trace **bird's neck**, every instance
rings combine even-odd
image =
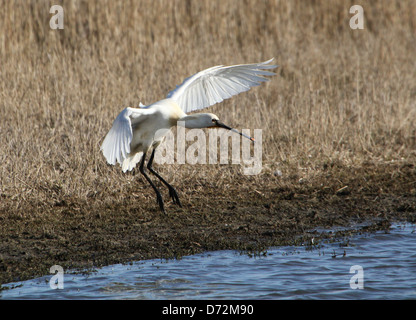
[[[195,115],[188,115],[184,116],[179,119],[178,120],[177,125],[180,126],[187,128],[201,128],[201,127],[198,120],[199,120],[197,114],[193,114]]]
[[[192,129],[197,128],[204,128],[209,127],[209,123],[207,123],[206,119],[205,114],[201,113],[197,113],[199,114],[186,115],[178,119],[177,125],[183,127]]]

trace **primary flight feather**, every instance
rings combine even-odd
[[[261,82],[269,81],[263,76],[271,76],[276,74],[265,70],[276,68],[276,65],[268,65],[273,59],[269,60],[261,63],[251,64],[245,64],[230,66],[216,66],[202,71],[184,80],[184,82],[168,94],[167,98],[175,100],[184,112],[189,112],[206,108],[222,101],[242,92],[248,91],[251,87],[260,85]]]

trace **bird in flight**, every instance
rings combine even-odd
[[[169,189],[169,195],[174,203],[181,206],[179,198],[175,189],[153,169],[152,165],[156,149],[163,140],[165,136],[171,128],[177,125],[183,125],[187,128],[209,128],[218,127],[233,131],[253,141],[254,139],[222,123],[217,116],[211,113],[197,113],[188,115],[187,113],[206,108],[240,93],[269,80],[266,76],[271,76],[276,74],[268,70],[278,67],[269,63],[273,62],[273,58],[265,62],[227,66],[215,66],[199,72],[185,79],[181,85],[170,91],[165,99],[146,106],[140,104],[139,108],[126,107],[115,119],[101,146],[101,151],[109,164],[114,165],[118,162],[121,166],[123,172],[130,171],[140,162],[139,170],[154,190],[156,194],[156,199],[161,211],[166,214],[164,203],[161,193],[146,172],[144,165],[147,153],[152,150],[146,168],[159,179]]]

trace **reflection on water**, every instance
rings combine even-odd
[[[416,299],[416,234],[414,225],[406,224],[394,224],[389,231],[357,236],[338,242],[320,244],[312,249],[303,246],[270,248],[265,255],[253,257],[233,251],[218,251],[184,257],[180,260],[171,260],[167,261],[155,260],[140,261],[130,265],[115,265],[106,267],[88,275],[72,274],[64,273],[64,289],[51,290],[49,282],[53,275],[32,280],[6,285],[14,289],[0,291],[0,297],[4,299]],[[358,266],[363,272],[357,271],[350,273],[351,266]],[[359,289],[361,283],[364,289]]]

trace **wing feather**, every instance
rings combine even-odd
[[[145,120],[146,116],[152,114],[154,111],[150,109],[142,108],[138,109],[134,108],[125,108],[116,118],[113,123],[112,127],[107,134],[100,148],[108,163],[114,166],[117,162],[121,164],[127,159],[135,157],[137,155],[130,155],[130,147],[133,135],[132,121],[134,126],[138,124],[143,120]]]
[[[132,113],[131,108],[126,108],[117,116],[113,123],[113,126],[107,134],[102,144],[101,149],[106,159],[109,164],[114,165],[118,162],[120,163],[123,158],[130,152],[130,144],[133,134],[131,126],[130,114]]]
[[[242,92],[248,91],[252,87],[257,86],[269,80],[266,76],[271,76],[276,74],[268,70],[276,68],[278,66],[269,64],[273,61],[273,59],[264,62],[252,64],[245,64],[230,66],[216,66],[202,71],[192,76],[185,79],[183,83],[170,92],[167,97],[175,100],[184,112],[189,112],[203,109],[212,105],[220,102]]]

